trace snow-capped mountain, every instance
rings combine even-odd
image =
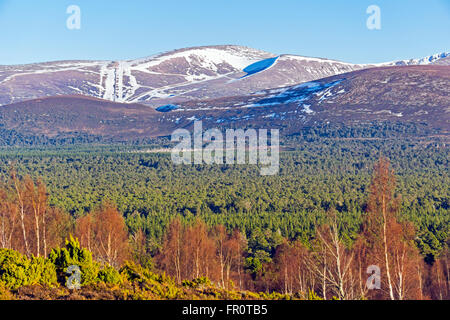
[[[177,50],[141,59],[122,61],[63,61],[11,66],[0,66],[0,105],[8,104],[36,98],[59,95],[84,95],[117,102],[142,103],[156,107],[165,104],[192,100],[211,99],[224,97],[244,95],[263,90],[282,87],[315,80],[352,71],[374,67],[375,65],[352,64],[328,59],[312,58],[293,55],[277,55],[259,50],[238,46],[226,45],[188,48]],[[426,58],[376,65],[407,65],[443,62],[450,54],[441,54]]]
[[[220,79],[225,82],[246,74],[242,70],[255,62],[274,56],[265,52],[243,47],[227,46],[182,49],[141,59],[126,61],[62,61],[14,66],[0,66],[0,104],[6,104],[46,96],[79,94],[119,102],[143,102],[154,99],[164,98],[177,95],[200,88],[207,83]]]
[[[420,65],[437,64],[444,59],[450,57],[450,52],[443,52],[426,57],[418,59],[414,59],[395,61],[382,64],[387,66],[392,65],[400,66],[409,65]]]
[[[411,124],[423,124],[432,132],[438,132],[442,139],[449,137],[450,91],[450,66],[424,65],[426,66],[395,66],[364,69],[283,88],[272,89],[241,96],[225,97],[208,100],[193,100],[178,104],[155,109],[136,103],[119,103],[95,98],[79,96],[60,96],[34,99],[0,107],[0,145],[11,145],[24,141],[69,143],[73,141],[129,141],[169,135],[177,128],[192,128],[195,120],[201,120],[204,128],[279,128],[283,134],[292,134],[301,132],[302,128],[326,125],[369,126],[375,122]]]

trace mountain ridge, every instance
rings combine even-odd
[[[248,94],[256,91],[288,86],[361,69],[396,64],[392,62],[381,64],[355,64],[322,58],[306,57],[288,54],[279,55],[243,46],[224,45],[184,48],[132,60],[108,61],[88,61],[74,60],[50,62],[13,66],[0,66],[0,106],[46,96],[79,94],[118,102],[133,103],[142,103],[156,108],[161,105],[189,100],[209,99]],[[449,54],[443,53],[420,59],[407,60],[409,64],[437,63],[448,58]],[[270,67],[261,69],[249,75],[244,70],[256,62],[277,58]],[[405,66],[406,60],[402,60]]]
[[[177,128],[192,128],[195,121],[201,120],[204,128],[268,128],[279,129],[282,135],[297,134],[305,128],[332,125],[343,125],[349,128],[356,127],[369,127],[372,122],[399,123],[407,127],[424,126],[433,132],[437,132],[448,140],[450,123],[450,66],[424,65],[426,66],[397,66],[363,69],[282,88],[269,89],[245,95],[215,98],[208,100],[187,100],[176,105],[168,105],[156,110],[146,105],[114,102],[97,98],[81,96],[62,96],[48,97],[14,103],[0,107],[0,129],[3,141],[14,141],[16,134],[27,138],[40,137],[64,140],[90,137],[96,141],[133,141],[170,135]]]

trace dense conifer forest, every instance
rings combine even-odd
[[[7,298],[165,299],[201,298],[238,299],[449,299],[449,201],[448,146],[440,138],[424,139],[407,133],[400,139],[388,130],[383,136],[330,133],[315,131],[282,138],[279,175],[260,177],[257,165],[173,165],[169,152],[160,152],[171,147],[166,138],[136,145],[83,145],[16,147],[3,147],[0,154],[1,191],[0,236],[0,297]],[[81,290],[65,289],[69,265],[80,265],[82,275]],[[380,266],[382,290],[367,290],[367,268],[371,265]]]

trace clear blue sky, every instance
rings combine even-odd
[[[443,51],[450,51],[450,0],[304,0],[126,0],[0,0],[0,64],[12,64],[71,59],[106,59],[110,60],[138,58],[173,49],[198,45],[233,44],[249,46],[279,54],[286,53],[332,58],[355,63],[378,62],[424,56]],[[366,7],[376,3],[381,9],[381,30],[367,30],[366,25]],[[70,30],[66,29],[67,7],[74,4],[81,8],[81,30]]]

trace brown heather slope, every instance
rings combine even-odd
[[[111,138],[121,139],[123,137],[132,138],[144,136],[154,136],[159,134],[160,130],[155,124],[158,114],[154,109],[138,104],[123,104],[90,97],[78,96],[57,96],[32,100],[0,107],[0,121],[4,128],[22,133],[28,135],[38,135],[42,134],[51,138],[59,134],[79,132]]]
[[[63,134],[74,133],[90,134],[121,141],[169,135],[177,128],[191,128],[195,120],[203,120],[203,128],[222,127],[281,129],[286,134],[299,132],[302,128],[330,124],[344,124],[348,126],[362,126],[376,121],[424,124],[429,128],[439,130],[439,134],[448,135],[450,126],[450,66],[427,66],[382,67],[356,71],[290,87],[261,91],[250,95],[229,97],[211,100],[191,101],[178,104],[179,109],[166,112],[159,112],[150,107],[139,104],[126,104],[82,96],[58,96],[27,101],[0,107],[0,129],[13,130],[25,135],[44,135],[50,137]]]
[[[252,95],[198,102],[192,101],[179,105],[181,109],[167,113],[166,122],[177,118],[180,123],[184,123],[185,119],[194,116],[211,124],[215,123],[223,125],[245,126],[249,124],[267,128],[283,128],[290,127],[289,131],[295,131],[301,127],[332,123],[341,123],[349,125],[362,124],[374,121],[380,121],[424,123],[431,127],[448,133],[450,129],[450,66],[404,66],[400,67],[385,67],[361,70],[281,89],[262,91]]]

